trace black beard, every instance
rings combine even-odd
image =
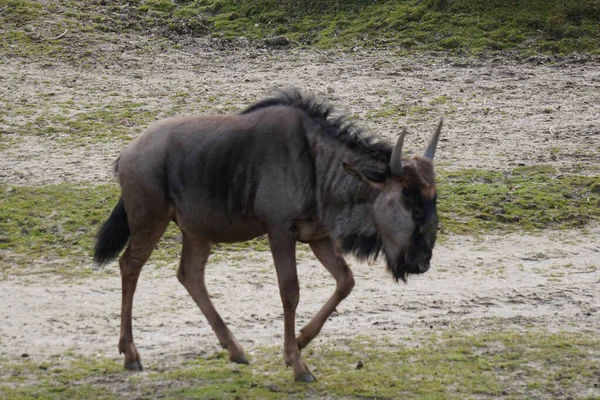
[[[343,253],[351,253],[358,259],[363,261],[371,259],[376,260],[383,246],[381,239],[377,234],[368,235],[364,234],[354,234],[343,237],[340,241],[340,245]]]
[[[397,282],[400,280],[405,283],[407,282],[406,278],[409,271],[409,265],[407,264],[403,253],[402,252],[399,256],[394,259],[389,257],[386,253],[386,260],[387,270],[391,273],[393,278]]]

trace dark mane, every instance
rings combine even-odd
[[[383,243],[380,236],[376,233],[371,234],[354,234],[343,237],[339,243],[343,253],[349,253],[355,255],[353,256],[362,261],[375,260],[377,259],[383,247]]]
[[[387,142],[381,140],[374,136],[367,135],[345,116],[333,118],[329,116],[334,110],[332,106],[319,101],[313,96],[303,96],[301,92],[295,89],[288,89],[290,90],[281,91],[275,96],[262,100],[250,106],[241,112],[241,114],[246,114],[269,107],[278,106],[288,106],[302,110],[314,119],[319,121],[323,129],[324,134],[339,141],[357,152],[375,160],[388,164],[392,153],[392,146]]]

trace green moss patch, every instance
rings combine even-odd
[[[67,355],[43,361],[32,359],[9,360],[0,357],[0,395],[7,399],[68,397],[73,398],[125,398],[135,396],[159,398],[242,398],[246,399],[307,398],[383,399],[404,398],[458,399],[499,397],[509,399],[532,398],[594,398],[600,394],[600,339],[590,334],[564,332],[559,333],[502,331],[498,333],[470,333],[459,331],[450,331],[440,334],[421,333],[418,340],[393,344],[385,339],[360,338],[332,341],[304,350],[304,357],[319,381],[313,384],[294,383],[291,369],[284,366],[279,346],[255,349],[249,366],[232,364],[223,353],[179,363],[170,363],[167,371],[161,365],[149,365],[143,374],[126,372],[119,362],[103,357],[86,357]]]
[[[0,108],[4,112],[0,117],[0,151],[12,147],[24,136],[34,136],[59,142],[77,145],[101,142],[109,142],[118,146],[129,142],[155,121],[175,115],[221,113],[238,112],[239,108],[226,98],[219,98],[220,102],[215,101],[216,97],[206,103],[198,95],[184,92],[174,94],[162,93],[156,95],[151,103],[143,100],[133,101],[120,97],[117,92],[106,89],[93,88],[92,94],[76,90],[56,94],[48,89],[49,82],[29,82],[42,87],[43,89],[15,100],[0,96]],[[14,81],[20,79],[13,76]]]
[[[185,4],[168,10],[174,16],[194,19],[194,12],[205,16],[213,34],[230,38],[242,36],[260,38],[271,35],[284,34],[299,42],[323,47],[380,46],[397,46],[405,48],[428,50],[459,50],[474,51],[507,49],[533,46],[535,50],[565,52],[580,51],[598,52],[598,39],[600,15],[600,6],[592,0],[580,1],[472,1],[468,0],[386,1],[376,1],[361,0],[346,2],[325,2],[310,0],[291,2],[282,2],[271,0],[240,2],[229,0],[189,1]]]
[[[518,167],[504,172],[495,172],[474,169],[438,172],[438,207],[443,231],[454,233],[470,233],[492,229],[510,231],[521,229],[532,231],[537,229],[554,228],[559,229],[581,227],[592,221],[598,221],[600,217],[600,176],[584,176],[559,172],[556,168],[548,165]]]
[[[93,103],[86,103],[80,99],[57,102],[52,95],[38,93],[35,97],[12,103],[7,100],[0,99],[0,104],[4,103],[6,116],[3,122],[6,127],[6,131],[12,134],[0,139],[0,146],[10,147],[11,142],[18,142],[18,136],[30,135],[47,138],[57,141],[74,143],[105,142],[128,142],[144,128],[157,119],[159,110],[150,110],[146,103],[112,100],[108,94],[109,101],[101,104]]]
[[[65,276],[88,275],[92,273],[92,262],[81,262],[91,256],[95,233],[101,222],[105,219],[118,198],[118,188],[111,186],[77,186],[65,184],[40,187],[12,187],[1,186],[0,191],[0,218],[3,228],[0,240],[0,271],[4,274],[35,274],[41,271]]]
[[[60,184],[38,187],[14,187],[0,186],[0,222],[4,230],[0,234],[0,279],[9,275],[49,274],[68,279],[87,277],[93,275],[113,274],[119,271],[109,268],[96,269],[92,261],[92,256],[96,233],[99,227],[108,217],[119,198],[119,189],[117,185]],[[176,225],[172,223],[152,256],[152,262],[162,265],[177,265],[181,249],[181,235]],[[250,250],[257,251],[269,251],[265,237],[246,242],[231,244],[217,244],[214,249],[213,258],[227,260],[234,253]]]
[[[4,21],[16,24],[23,24],[37,19],[42,14],[43,10],[42,5],[34,1],[24,0],[0,0],[0,9],[2,9],[2,13],[0,14],[0,18]]]
[[[477,52],[516,49],[528,53],[546,52],[559,53],[600,53],[600,5],[594,0],[473,1],[469,0],[384,0],[380,1],[364,0],[327,2],[312,0],[285,2],[273,0],[240,1],[234,0],[123,0],[104,2],[91,0],[79,1],[51,1],[42,3],[26,0],[0,0],[0,23],[3,27],[0,53],[19,56],[52,56],[83,65],[100,61],[104,57],[119,57],[105,52],[88,52],[101,42],[119,44],[121,34],[150,34],[157,40],[148,44],[159,52],[170,46],[179,46],[180,38],[192,36],[212,36],[226,40],[242,37],[259,40],[275,35],[285,35],[297,44],[326,48],[385,47],[423,51]]]
[[[51,136],[59,140],[68,141],[77,141],[83,139],[87,141],[112,141],[119,139],[129,142],[136,127],[144,127],[156,119],[157,111],[149,111],[145,109],[143,103],[122,102],[107,106],[91,106],[91,110],[82,110],[70,115],[67,108],[62,109],[63,113],[48,109],[44,110],[32,121],[25,124],[21,129],[30,134],[47,137]]]
[[[39,398],[52,399],[108,399],[125,397],[117,394],[118,383],[126,379],[123,375],[122,365],[105,357],[87,357],[77,356],[71,353],[52,356],[44,361],[35,361],[28,357],[14,360],[0,357],[0,396],[4,399],[35,399]]]

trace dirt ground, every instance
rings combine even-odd
[[[356,116],[358,123],[385,138],[393,139],[404,124],[412,131],[406,142],[407,152],[421,152],[439,117],[445,115],[447,125],[435,158],[444,169],[482,168],[502,171],[518,165],[554,164],[566,173],[595,174],[600,163],[600,62],[592,60],[568,59],[460,59],[430,56],[400,56],[387,52],[332,53],[309,50],[269,50],[243,47],[231,51],[200,46],[148,56],[127,48],[109,62],[90,68],[76,68],[66,64],[7,60],[0,64],[0,95],[17,103],[27,100],[34,115],[4,118],[3,135],[11,135],[11,125],[23,124],[40,113],[35,104],[48,108],[44,99],[49,93],[57,103],[73,100],[75,104],[129,100],[142,102],[145,110],[157,110],[159,118],[169,114],[175,93],[186,93],[177,99],[180,113],[241,108],[279,88],[293,86],[316,94],[334,104],[337,110]],[[543,327],[548,329],[600,333],[600,226],[591,226],[583,231],[545,231],[535,235],[478,233],[474,236],[452,236],[435,248],[431,271],[422,276],[411,277],[407,285],[394,283],[381,265],[366,265],[350,260],[358,285],[321,332],[320,340],[361,335],[406,338],[422,331],[450,326],[481,331]],[[85,354],[103,353],[117,357],[120,303],[120,280],[117,273],[111,278],[92,278],[79,283],[25,281],[15,277],[0,282],[0,351],[8,356],[53,354],[69,349]],[[143,271],[134,306],[134,335],[143,360],[167,364],[187,355],[215,352],[218,344],[203,316],[175,278],[176,259],[172,268],[157,268],[150,262]],[[267,253],[248,254],[248,261],[219,261],[208,266],[208,287],[216,306],[246,350],[282,341],[283,325],[281,308],[272,261]],[[59,131],[54,137],[30,136],[3,151],[0,160],[0,183],[10,185],[40,185],[63,182],[111,182],[112,163],[124,143],[85,143],[65,147]],[[301,300],[298,312],[298,326],[306,323],[332,292],[335,284],[314,258],[304,257],[300,260]],[[134,126],[131,134],[137,135],[143,127]],[[104,267],[117,270],[116,262]]]

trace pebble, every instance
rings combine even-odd
[[[284,36],[278,35],[279,36],[275,36],[268,38],[267,37],[264,41],[267,46],[276,47],[280,47],[289,45],[290,43],[288,38]]]

